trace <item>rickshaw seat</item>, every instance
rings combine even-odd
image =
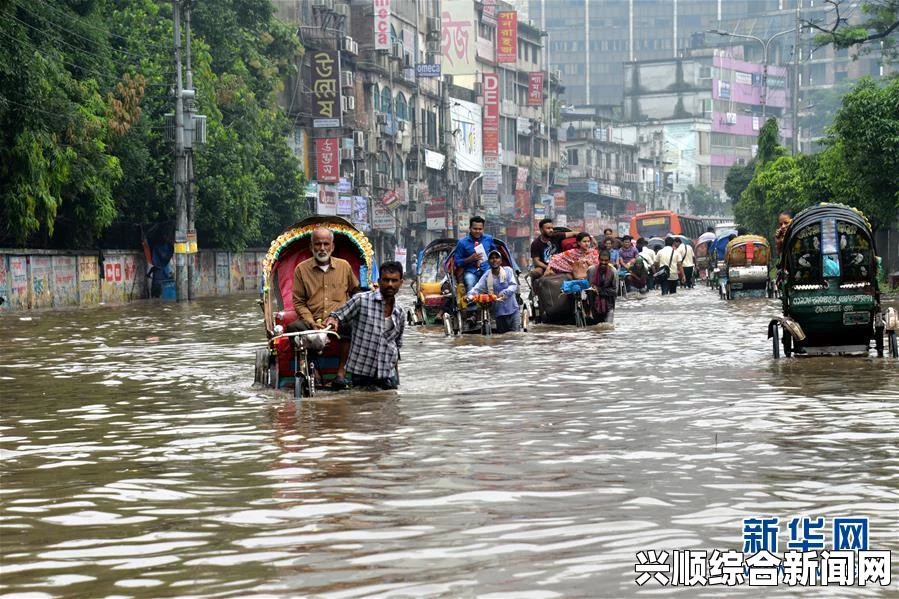
[[[421,282],[421,292],[424,296],[435,295],[440,295],[442,283],[440,282]]]

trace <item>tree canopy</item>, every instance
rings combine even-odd
[[[824,142],[826,150],[811,156],[786,156],[786,149],[779,145],[776,120],[768,119],[759,135],[759,148],[750,182],[741,193],[733,211],[738,222],[754,232],[761,234],[773,234],[778,213],[784,210],[797,211],[807,206],[824,201],[839,202],[853,206],[863,211],[876,228],[890,226],[896,222],[899,205],[899,79],[892,79],[879,84],[871,78],[864,78],[846,95]]]
[[[824,4],[832,6],[831,18],[825,23],[806,21],[805,24],[817,32],[815,39],[819,45],[832,44],[839,48],[848,48],[859,45],[864,53],[873,50],[873,43],[881,44],[883,56],[889,60],[899,60],[899,47],[896,42],[899,37],[899,0],[866,0],[861,3],[861,12],[865,15],[860,23],[850,23],[848,17],[857,6],[856,0],[824,0]]]
[[[174,84],[172,3],[143,0],[0,0],[0,244],[58,247],[92,247],[111,230],[128,231],[118,239],[133,238],[141,228],[172,227],[175,212],[172,178],[173,147],[165,136],[165,115],[174,109],[170,90]],[[292,128],[276,98],[301,49],[294,32],[275,18],[270,0],[221,0],[195,3],[192,22],[193,83],[198,92],[198,112],[207,116],[208,144],[195,149],[196,225],[201,246],[235,249],[268,242],[277,232],[301,217],[305,207],[303,174],[287,142]]]

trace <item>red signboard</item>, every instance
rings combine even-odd
[[[497,34],[496,63],[517,63],[517,11],[504,11],[497,13]]]
[[[338,138],[317,138],[315,141],[317,172],[317,181],[320,183],[337,183],[339,179],[340,151],[339,142]]]
[[[531,210],[531,206],[530,193],[525,190],[517,190],[515,193],[515,219],[525,219],[530,218]]]
[[[483,119],[483,136],[482,147],[484,155],[497,155],[499,151],[499,75],[495,73],[482,73],[483,103],[484,108]]]
[[[545,73],[541,71],[529,72],[528,77],[528,85],[527,106],[542,106],[543,102],[543,97],[544,79]]]

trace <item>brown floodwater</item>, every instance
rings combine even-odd
[[[875,358],[772,359],[765,326],[778,309],[776,300],[721,301],[711,290],[699,288],[669,296],[621,301],[613,328],[534,327],[529,333],[448,339],[438,329],[407,330],[399,391],[327,393],[296,403],[289,394],[252,387],[254,351],[265,337],[253,296],[217,298],[182,305],[143,303],[122,307],[0,316],[0,597],[588,597],[614,597],[674,591],[668,587],[635,584],[636,553],[645,550],[742,550],[744,517],[780,517],[779,553],[784,552],[790,518],[869,517],[871,549],[892,550],[892,587],[780,588],[780,595],[895,596],[899,567],[899,362]],[[741,594],[727,586],[685,589],[691,596]]]

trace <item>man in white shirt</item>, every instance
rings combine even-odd
[[[682,255],[674,244],[679,244],[679,240],[670,236],[665,239],[665,246],[656,254],[655,263],[657,270],[664,268],[668,268],[668,274],[667,278],[662,278],[660,282],[661,290],[662,295],[672,294],[676,293],[678,279],[679,279],[682,266]]]
[[[682,252],[683,277],[682,281],[684,286],[687,288],[693,288],[695,265],[695,254],[693,249],[689,242],[682,242],[678,249]]]
[[[653,271],[653,266],[655,262],[656,253],[649,247],[647,241],[642,237],[637,240],[636,245],[639,253],[638,258],[643,260],[647,271],[650,275],[648,278],[648,288],[653,289],[655,285],[654,278],[651,276]]]

